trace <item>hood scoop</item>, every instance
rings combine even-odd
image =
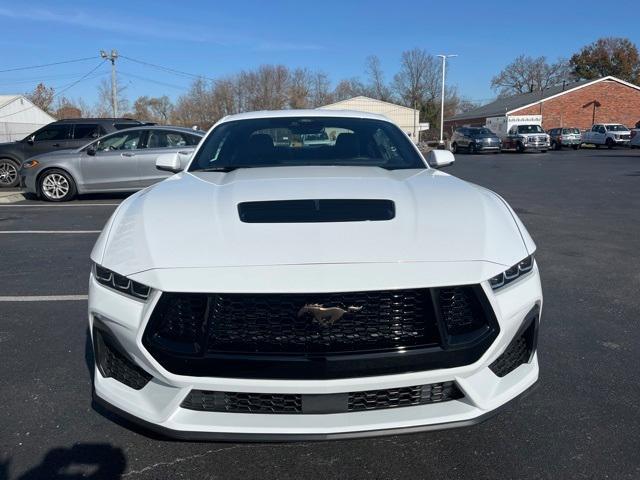
[[[288,200],[243,202],[238,204],[238,212],[241,221],[245,223],[313,223],[336,222],[387,221],[395,218],[395,204],[392,200],[376,199],[305,199],[301,200]]]

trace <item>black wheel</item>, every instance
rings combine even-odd
[[[516,147],[516,151],[519,153],[523,153],[525,152],[525,148],[523,144],[520,142],[518,142]]]
[[[63,170],[57,169],[50,169],[41,174],[38,180],[38,186],[39,192],[42,198],[48,201],[55,202],[61,202],[71,200],[76,194],[76,189],[75,182],[69,174]]]
[[[558,144],[554,141],[552,141],[550,146],[552,150],[559,150],[560,148]]]
[[[580,145],[574,145],[572,146],[573,150],[578,150],[580,147]]]
[[[19,169],[19,165],[12,160],[8,159],[0,159],[0,188],[9,188],[18,186],[19,182],[19,177],[18,173]]]
[[[606,140],[606,144],[607,148],[612,149],[614,147],[614,143],[612,139],[611,138],[607,138]]]
[[[541,153],[546,153],[547,151],[548,150],[545,149],[541,150]]]
[[[477,149],[475,144],[474,143],[470,143],[468,149],[470,154],[475,154],[477,153]]]
[[[594,144],[595,148],[598,149],[600,148],[600,145],[598,144]]]
[[[451,146],[451,152],[454,154],[456,154],[458,150],[457,143],[453,143]]]

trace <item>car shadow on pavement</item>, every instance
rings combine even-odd
[[[125,454],[121,449],[105,443],[76,444],[70,448],[54,448],[47,453],[40,464],[32,468],[17,478],[17,480],[41,480],[45,479],[62,480],[89,479],[89,480],[118,479],[124,472],[127,464]],[[9,480],[10,459],[0,462],[0,480]]]

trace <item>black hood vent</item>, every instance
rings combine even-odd
[[[289,200],[267,201],[243,202],[238,204],[238,210],[241,221],[245,223],[311,223],[334,222],[383,221],[392,220],[395,216],[395,204],[392,200],[372,199],[306,199],[302,200]]]

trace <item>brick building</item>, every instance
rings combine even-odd
[[[582,129],[589,129],[593,123],[621,123],[631,128],[640,122],[640,87],[608,75],[602,79],[583,81],[555,86],[541,91],[501,98],[491,103],[445,120],[445,130],[450,133],[459,126],[484,126],[487,118],[514,115],[542,115],[542,123],[545,130],[558,127],[576,127]]]

